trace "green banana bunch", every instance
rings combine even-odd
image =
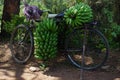
[[[78,26],[83,24],[84,23],[90,22],[92,20],[93,16],[92,10],[89,5],[88,5],[84,3],[81,2],[77,4],[76,5],[71,7],[65,11],[64,20],[65,18],[66,23],[71,25],[74,26]]]
[[[35,47],[35,53],[34,53],[36,58],[44,60],[47,60],[55,57],[57,52],[57,33],[58,35],[57,30],[58,28],[53,20],[48,19],[44,19],[43,21],[37,24],[36,32],[34,34],[35,39],[34,37],[35,45],[34,43]]]

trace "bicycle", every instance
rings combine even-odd
[[[95,69],[102,66],[106,61],[108,57],[109,51],[109,45],[106,38],[105,37],[101,32],[94,27],[98,23],[94,22],[91,22],[93,23],[89,23],[83,24],[81,28],[76,28],[70,31],[65,38],[65,47],[64,52],[65,50],[65,55],[67,55],[67,57],[72,64],[77,67],[80,68],[87,70]],[[17,63],[21,63],[22,64],[27,62],[30,58],[34,51],[34,47],[33,30],[35,26],[34,25],[34,19],[31,19],[30,25],[28,26],[23,25],[18,25],[13,32],[10,41],[10,48],[13,58]],[[54,19],[57,23],[58,24],[62,21],[64,17],[64,13],[60,13],[58,14],[47,14],[49,15],[48,18],[54,18]],[[59,23],[58,21],[59,19]]]

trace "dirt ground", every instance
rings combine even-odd
[[[72,65],[67,61],[65,60],[61,61],[55,60],[53,64],[48,67],[43,71],[44,70],[40,70],[35,72],[33,72],[28,69],[32,66],[36,66],[38,65],[36,60],[31,60],[28,64],[24,65],[16,64],[11,58],[11,56],[10,51],[8,45],[10,44],[6,43],[1,43],[0,41],[0,80],[120,80],[120,52],[116,51],[118,52],[110,52],[109,58],[106,64],[107,66],[108,67],[104,69],[100,68],[96,70],[92,71],[83,71],[83,79],[81,79],[81,70],[77,68]],[[60,56],[60,58],[62,57],[64,56]]]

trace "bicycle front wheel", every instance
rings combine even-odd
[[[85,29],[86,28],[82,28],[80,29],[76,29],[71,32],[67,37],[65,41],[65,48],[67,52],[67,56],[68,58],[72,63],[73,64],[77,67],[80,68],[87,70],[95,69],[102,66],[106,61],[108,57],[109,48],[108,43],[106,39],[103,34],[99,31],[93,28],[89,28]]]
[[[15,62],[23,64],[24,63],[26,63],[31,56],[33,52],[33,45],[34,45],[32,32],[28,29],[29,28],[23,25],[20,25],[16,27],[11,36],[10,43],[10,48],[12,56],[15,61]]]

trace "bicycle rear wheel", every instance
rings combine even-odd
[[[23,25],[20,25],[16,27],[11,36],[10,43],[10,48],[12,56],[15,61],[15,62],[20,63],[22,64],[27,62],[28,60],[28,58],[29,60],[33,52],[34,44],[33,40],[33,36],[32,32],[28,29],[29,28]]]
[[[108,43],[106,39],[103,34],[99,31],[93,28],[86,28],[88,29],[83,28],[79,29],[81,28],[77,29],[76,29],[71,32],[67,37],[65,41],[65,48],[67,52],[67,56],[68,58],[72,63],[73,64],[77,67],[80,68],[87,70],[95,69],[102,66],[106,61],[108,57],[109,48]]]

